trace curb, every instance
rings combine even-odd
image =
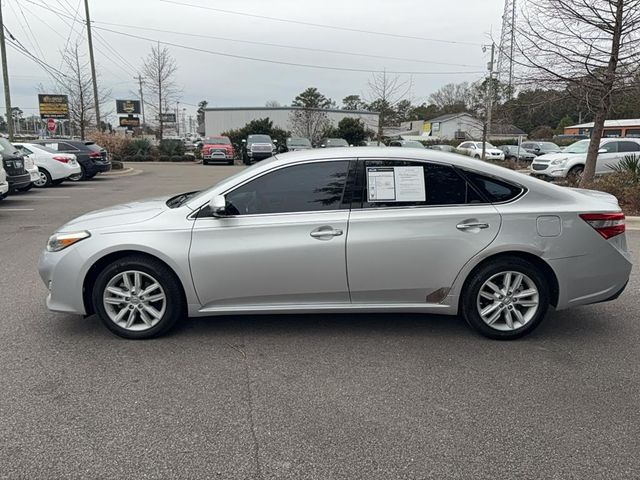
[[[143,172],[141,171],[143,170],[138,170],[128,167],[121,170],[112,170],[108,172],[102,173],[101,176],[106,177],[111,177],[128,176],[137,175]]]
[[[139,162],[127,161],[126,164],[129,165],[143,166],[144,165],[196,165],[201,164],[201,161],[195,161],[173,162],[169,161],[167,162],[151,161]]]
[[[640,231],[640,217],[628,216],[627,216],[625,220],[626,228],[628,230],[636,231]]]

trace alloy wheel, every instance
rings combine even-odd
[[[48,179],[46,174],[41,170],[40,170],[38,174],[39,175],[38,180],[37,180],[33,182],[35,187],[41,188],[46,186],[48,182]]]
[[[526,325],[532,320],[539,308],[539,290],[535,283],[525,274],[515,271],[505,271],[494,275],[484,282],[478,293],[477,302],[478,313],[485,324],[496,330],[503,331],[510,331],[518,329]]]
[[[159,282],[150,275],[144,272],[135,270],[131,270],[119,273],[110,279],[103,292],[103,304],[109,318],[113,323],[126,330],[133,331],[142,331],[151,329],[162,319],[167,307],[167,298],[164,290]]]

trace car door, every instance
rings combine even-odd
[[[600,151],[597,158],[596,167],[596,174],[601,174],[611,172],[612,170],[610,166],[618,163],[620,157],[625,154],[619,154],[618,147],[620,142],[616,140],[611,141],[607,141],[600,146]]]
[[[412,161],[386,160],[368,160],[360,162],[354,200],[350,217],[347,244],[347,269],[352,303],[357,304],[438,303],[444,299],[458,274],[466,262],[492,242],[500,229],[501,217],[495,207],[484,200],[456,169],[449,165]],[[387,181],[378,179],[382,176],[387,176]]]
[[[234,306],[332,304],[349,304],[349,297],[346,274],[345,251],[349,212],[349,199],[345,198],[350,167],[355,169],[355,161],[337,160],[333,161],[316,161],[277,168],[233,188],[226,193],[226,217],[200,215],[195,222],[190,253],[190,262],[193,282],[203,308]]]
[[[620,161],[624,158],[628,156],[633,156],[640,157],[640,142],[631,140],[617,140],[618,148],[617,157],[606,165],[605,166],[608,172],[614,170],[610,167],[613,165],[618,165]]]

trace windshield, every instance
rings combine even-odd
[[[8,140],[4,138],[0,138],[0,152],[8,154],[20,154],[17,150]]]
[[[586,153],[590,142],[590,140],[581,140],[579,141],[574,143],[567,147],[563,152],[564,153],[577,154]]]
[[[265,165],[270,163],[276,161],[276,156],[263,160],[250,166],[245,169],[239,171],[233,175],[227,177],[221,180],[221,181],[189,198],[187,199],[196,201],[201,197],[208,195],[212,190],[216,188],[223,183],[235,180],[237,178],[249,173],[249,174],[255,170],[261,168]]]
[[[338,147],[348,147],[349,145],[346,140],[337,138],[330,138],[326,140],[325,146]]]
[[[272,143],[270,136],[266,135],[249,135],[247,139],[247,143]]]
[[[305,146],[309,147],[311,146],[311,142],[306,138],[288,138],[286,142],[288,146]]]
[[[485,149],[493,148],[493,149],[497,148],[495,146],[487,142],[485,144]],[[480,143],[476,143],[477,148],[482,149],[482,142],[478,142]]]
[[[204,143],[209,144],[228,145],[232,144],[231,143],[228,137],[209,137],[205,138]]]
[[[402,145],[407,148],[424,148],[424,147],[420,142],[414,141],[405,141]]]

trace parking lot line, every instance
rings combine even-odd
[[[73,190],[93,190],[96,188],[94,187],[80,187],[72,186]]]
[[[69,199],[72,197],[70,196],[57,196],[36,195],[32,196],[26,196],[12,197],[11,200],[26,200],[45,199]]]
[[[0,207],[0,212],[15,211],[33,211],[36,209],[30,208],[6,208]]]

